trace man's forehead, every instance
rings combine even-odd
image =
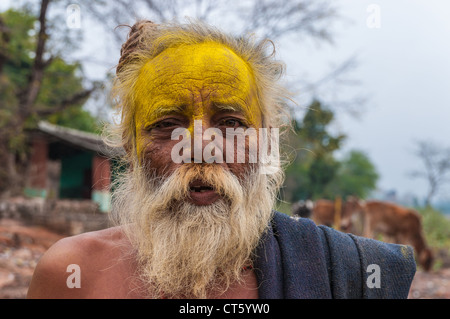
[[[203,88],[220,84],[226,85],[241,90],[249,90],[253,82],[253,73],[247,63],[231,50],[223,45],[215,43],[202,43],[181,46],[167,49],[154,58],[148,61],[142,68],[137,80],[136,87],[138,90],[156,93],[160,90],[163,94],[168,92],[164,89],[169,87],[169,92],[179,89]]]
[[[160,71],[166,72],[173,67],[172,72],[185,71],[195,73],[196,71],[213,70],[217,71],[223,69],[228,72],[231,71],[238,72],[237,76],[251,73],[250,68],[245,61],[241,58],[231,49],[221,44],[213,42],[203,42],[205,43],[182,45],[166,49],[153,59],[147,62],[147,67],[156,73]]]
[[[206,43],[185,45],[173,48],[168,48],[153,59],[147,62],[142,68],[135,87],[135,95],[139,113],[143,112],[147,114],[152,113],[152,119],[163,113],[172,112],[174,107],[178,110],[183,106],[195,104],[195,99],[202,99],[206,97],[210,100],[210,105],[222,110],[227,106],[235,111],[242,111],[250,116],[258,113],[255,102],[256,97],[252,70],[247,63],[229,48],[217,43],[208,42]]]

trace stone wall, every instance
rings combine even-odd
[[[109,227],[108,213],[104,213],[99,210],[98,204],[90,200],[46,200],[42,198],[15,198],[0,200],[0,218],[7,218],[20,220],[29,225],[43,226],[47,228],[65,235],[74,235],[89,231],[99,230]]]

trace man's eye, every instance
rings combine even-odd
[[[178,126],[180,124],[178,124],[173,121],[160,121],[150,126],[149,129],[159,129],[170,128]]]
[[[221,125],[228,127],[235,128],[239,127],[246,126],[243,122],[237,119],[225,119],[221,121],[220,124]]]

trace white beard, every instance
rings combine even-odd
[[[239,283],[242,279],[242,267],[252,262],[254,251],[272,216],[272,210],[278,189],[283,177],[282,172],[270,175],[260,174],[258,167],[246,175],[241,181],[233,174],[216,164],[184,164],[165,179],[147,177],[142,168],[126,173],[119,181],[113,196],[113,213],[124,229],[136,251],[139,264],[139,273],[141,278],[148,286],[150,297],[189,298],[205,298],[211,294],[220,294],[227,290],[232,283]],[[212,186],[222,197],[211,205],[197,206],[186,200],[189,195],[189,183],[196,179],[200,179]]]

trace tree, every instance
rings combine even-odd
[[[82,8],[88,15],[104,25],[106,33],[111,36],[113,41],[108,41],[118,46],[124,42],[128,28],[117,28],[118,25],[133,25],[137,18],[141,18],[151,20],[156,23],[161,23],[173,21],[182,21],[187,16],[207,22],[226,30],[238,37],[244,34],[255,34],[259,37],[274,40],[277,45],[283,42],[294,43],[300,47],[305,45],[309,42],[316,44],[333,44],[334,37],[335,23],[345,19],[340,15],[335,1],[327,0],[245,0],[241,1],[215,0],[197,0],[193,1],[175,0],[139,0],[133,1],[119,0],[113,1],[93,0],[84,2]],[[359,82],[349,78],[349,74],[358,66],[356,56],[351,56],[342,61],[337,61],[332,65],[317,78],[310,78],[308,74],[304,74],[294,79],[289,79],[287,85],[292,92],[301,92],[301,98],[309,99],[313,96],[321,96],[323,101],[326,97],[334,108],[339,108],[355,116],[362,112],[365,99],[355,88]],[[348,95],[345,89],[351,86],[351,91]],[[115,50],[120,51],[116,46]]]
[[[444,184],[450,182],[450,148],[442,147],[438,146],[436,143],[429,141],[422,140],[416,142],[416,147],[414,154],[419,158],[423,165],[423,168],[419,170],[415,170],[410,173],[410,176],[414,178],[420,178],[425,179],[428,183],[428,190],[425,202],[426,206],[431,206],[432,199],[436,196]]]
[[[305,146],[314,151],[318,156],[332,152],[340,148],[342,143],[345,138],[345,135],[341,134],[334,136],[328,131],[328,125],[334,120],[334,113],[327,107],[323,106],[321,102],[317,100],[314,100],[308,108],[308,110],[303,119],[301,125],[296,124],[296,130],[300,137],[305,142]]]
[[[0,167],[0,176],[2,180],[0,187],[0,193],[10,193],[20,192],[24,179],[20,172],[27,171],[23,168],[27,165],[29,136],[28,129],[35,127],[39,120],[50,118],[54,123],[61,123],[63,112],[69,109],[76,113],[83,114],[79,111],[82,105],[95,89],[96,84],[86,89],[82,83],[84,79],[80,73],[80,65],[76,63],[66,63],[62,57],[48,46],[48,40],[52,36],[48,31],[48,22],[47,17],[50,0],[41,0],[37,18],[30,10],[8,10],[0,15],[0,98],[2,102],[0,113],[0,161],[5,164]]]
[[[309,188],[307,191],[308,198],[315,200],[315,199],[327,197],[326,189],[329,184],[335,177],[340,166],[339,162],[337,162],[331,154],[321,154],[316,157],[313,161],[308,170]]]
[[[186,15],[209,23],[213,22],[216,25],[226,25],[228,29],[238,35],[242,33],[257,33],[263,37],[282,37],[293,35],[298,37],[305,36],[332,42],[332,37],[330,25],[338,18],[337,10],[330,0],[293,0],[235,1],[231,6],[228,0],[199,0],[188,2],[181,0],[139,0],[133,1],[119,0],[112,2],[101,0],[94,0],[84,4],[92,15],[104,23],[107,29],[112,30],[118,25],[135,22],[136,17],[150,19],[157,23],[172,21],[178,21]],[[116,33],[118,42],[124,41],[120,34]]]
[[[322,105],[320,101],[314,100],[308,108],[308,110],[301,122],[294,120],[294,128],[295,134],[289,137],[288,144],[293,147],[298,151],[297,156],[287,168],[285,186],[287,199],[292,201],[300,199],[316,199],[325,196],[325,188],[333,179],[339,167],[339,163],[333,158],[333,152],[340,148],[346,136],[342,134],[332,135],[329,131],[328,125],[333,121],[334,115],[332,111],[326,107]],[[286,149],[282,152],[288,152]]]
[[[331,198],[338,196],[344,198],[348,196],[355,196],[361,198],[366,198],[369,194],[372,191],[376,188],[376,184],[379,177],[375,167],[365,153],[355,150],[351,150],[340,163],[340,165],[334,178],[326,187],[326,196]]]
[[[294,120],[293,126],[295,133],[290,135],[287,142],[288,146],[282,151],[287,154],[291,153],[289,149],[293,146],[296,156],[286,170],[286,179],[284,190],[284,198],[289,201],[296,201],[300,199],[317,199],[322,198],[333,199],[337,196],[346,197],[350,195],[365,198],[375,187],[379,176],[367,155],[362,152],[354,150],[350,152],[340,161],[335,158],[334,152],[340,149],[346,138],[344,134],[334,134],[330,133],[329,125],[334,121],[334,113],[327,107],[322,105],[321,101],[313,100],[301,122]]]

